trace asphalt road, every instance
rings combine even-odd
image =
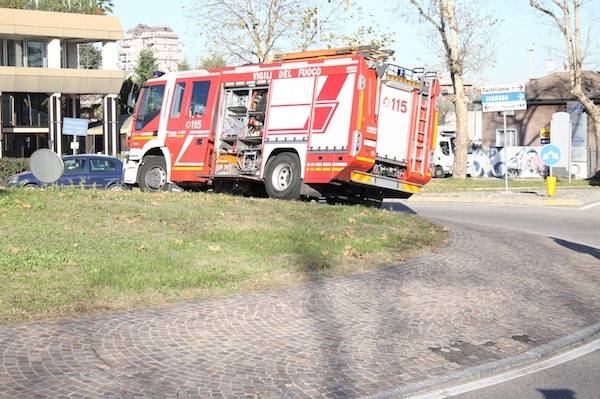
[[[476,224],[497,227],[530,233],[539,234],[593,247],[600,249],[600,205],[584,210],[573,207],[560,208],[556,207],[528,206],[488,204],[441,203],[409,202],[387,203],[385,206],[400,209],[404,206],[425,217],[455,222]]]
[[[600,268],[600,205],[586,209],[574,208],[559,208],[488,204],[432,203],[419,203],[403,202],[387,205],[399,210],[412,211],[426,217],[445,221],[467,223],[505,228],[508,234],[513,230],[543,235],[555,238],[556,242],[571,249],[588,254],[597,259]],[[451,397],[455,399],[600,399],[600,350],[546,370],[460,395]]]
[[[600,351],[596,351],[572,361],[541,372],[472,392],[452,397],[454,399],[546,399],[598,399],[600,395]]]

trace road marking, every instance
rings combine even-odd
[[[591,203],[586,205],[579,208],[579,210],[585,210],[590,209],[599,205],[600,205],[600,200],[599,202]]]
[[[453,387],[437,390],[429,393],[411,397],[411,399],[440,399],[462,394],[481,389],[539,372],[562,364],[586,355],[600,349],[600,339],[598,339],[572,350],[557,355],[539,362],[502,373],[498,375],[487,377],[477,381],[467,383]]]

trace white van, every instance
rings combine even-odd
[[[433,176],[436,178],[442,178],[453,174],[454,157],[455,150],[454,136],[446,135],[442,133],[438,135],[437,142],[434,152],[433,159]]]
[[[432,159],[433,169],[433,176],[436,178],[443,178],[453,174],[453,170],[455,155],[455,136],[452,132],[451,134],[442,132],[437,138],[437,142]],[[467,164],[467,176],[471,176],[471,166],[473,163],[473,159],[472,148],[469,146]]]

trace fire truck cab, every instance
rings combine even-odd
[[[365,198],[380,200],[386,197],[410,197],[431,179],[430,156],[436,140],[437,113],[435,107],[439,86],[436,75],[420,69],[407,69],[386,63],[389,53],[369,47],[357,47],[280,55],[274,63],[185,72],[172,72],[146,82],[139,95],[132,131],[129,135],[124,177],[125,183],[139,186],[142,191],[164,191],[170,182],[185,188],[262,187],[271,198],[294,199],[306,194],[329,198]]]

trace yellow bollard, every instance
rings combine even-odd
[[[555,196],[556,194],[556,190],[557,180],[556,176],[548,176],[546,180],[547,186],[547,195],[550,196]]]

